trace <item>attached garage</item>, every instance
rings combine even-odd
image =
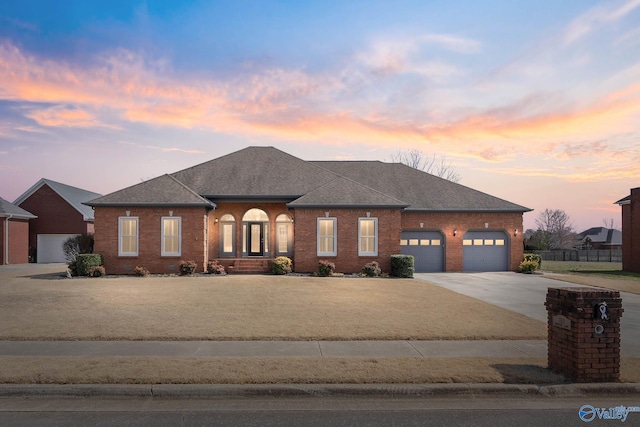
[[[509,270],[509,242],[508,237],[504,231],[469,231],[463,235],[463,271],[505,271]]]
[[[37,234],[37,263],[61,263],[66,262],[62,246],[65,240],[76,235],[77,234]]]
[[[401,234],[401,253],[414,256],[415,272],[439,272],[444,271],[444,239],[442,233],[438,231],[403,231]]]

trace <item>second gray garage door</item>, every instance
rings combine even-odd
[[[437,231],[403,231],[401,234],[401,253],[414,256],[415,268],[415,272],[439,272],[444,271],[444,240],[442,234]]]
[[[499,231],[471,231],[464,234],[463,239],[463,271],[504,271],[508,270],[509,253],[509,243],[505,232]]]

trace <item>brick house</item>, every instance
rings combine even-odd
[[[622,258],[623,270],[631,272],[640,273],[640,187],[636,188],[631,188],[631,195],[614,202],[622,207]]]
[[[437,177],[401,164],[375,161],[305,161],[271,147],[250,147],[169,175],[164,175],[87,202],[95,211],[95,252],[104,255],[108,273],[130,273],[135,266],[142,266],[156,273],[176,272],[181,259],[197,261],[200,270],[210,260],[218,260],[230,271],[267,271],[274,257],[285,255],[293,259],[296,272],[317,272],[318,260],[332,260],[339,272],[359,272],[367,262],[378,261],[384,271],[390,271],[390,255],[401,253],[415,255],[416,271],[489,271],[516,270],[523,257],[522,225],[524,213],[530,209]]]
[[[25,210],[9,202],[4,199],[0,198],[0,265],[15,264],[21,264],[29,262],[28,244],[29,230],[29,220],[37,218],[36,216]]]
[[[38,216],[30,221],[29,234],[29,247],[31,258],[39,263],[60,262],[65,262],[62,244],[68,237],[86,233],[93,233],[94,227],[93,210],[82,203],[100,196],[100,194],[46,179],[42,178],[14,201],[14,204]]]

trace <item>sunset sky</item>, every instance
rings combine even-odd
[[[253,145],[270,145],[306,160],[389,160],[397,150],[418,149],[447,159],[459,173],[463,184],[536,210],[525,215],[525,228],[534,228],[536,215],[545,208],[566,210],[577,232],[612,219],[620,227],[620,207],[612,203],[640,185],[640,0],[614,1],[565,0],[561,1],[322,1],[124,1],[120,0],[0,1],[0,197],[12,201],[42,177],[104,194]]]

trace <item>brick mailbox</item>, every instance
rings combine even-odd
[[[618,382],[620,373],[620,319],[623,313],[622,302],[618,291],[582,287],[578,288],[548,288],[545,305],[548,313],[548,367],[555,372],[563,374],[574,382]]]

